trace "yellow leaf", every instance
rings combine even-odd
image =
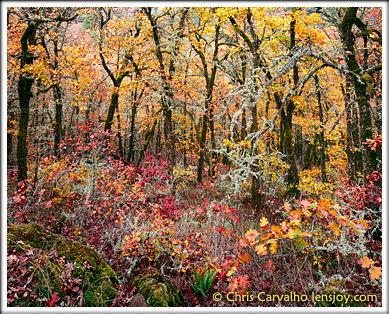
[[[253,242],[254,242],[256,238],[259,234],[255,229],[250,229],[250,230],[246,232],[245,237],[248,241],[252,243]]]
[[[369,258],[368,257],[365,257],[361,258],[358,262],[358,264],[361,264],[362,268],[366,268],[371,267],[369,266],[375,264],[375,262]]]
[[[382,269],[381,267],[373,266],[374,267],[369,269],[370,275],[371,280],[377,279],[382,276]]]
[[[234,272],[235,274],[235,272],[237,268],[238,267],[234,266],[227,272],[227,277],[231,276]]]
[[[255,250],[258,255],[266,255],[267,253],[267,249],[264,244],[260,244],[256,246]]]
[[[287,237],[290,239],[294,239],[294,237],[295,233],[293,229],[289,229],[288,234],[287,232]]]
[[[262,217],[260,220],[260,226],[262,227],[268,224],[269,224],[269,223],[267,219],[268,218]]]

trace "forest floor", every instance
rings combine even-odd
[[[221,178],[206,178],[202,184],[193,184],[193,174],[184,171],[169,175],[167,163],[148,156],[143,167],[126,165],[116,160],[100,160],[90,163],[65,157],[58,161],[47,157],[37,173],[39,180],[28,180],[19,186],[19,191],[15,192],[15,173],[9,171],[8,212],[8,225],[37,221],[47,229],[95,249],[114,270],[119,279],[118,295],[112,306],[127,305],[136,291],[128,282],[144,268],[151,265],[182,288],[188,306],[228,307],[233,306],[289,307],[340,306],[382,306],[381,239],[373,229],[378,225],[373,209],[378,207],[381,190],[373,182],[362,187],[346,186],[334,192],[330,199],[312,195],[293,200],[281,195],[263,195],[260,210],[251,209],[248,187],[242,187],[242,192],[238,195],[231,192]],[[48,299],[51,295],[41,296],[36,299]],[[12,299],[11,306],[18,300]],[[66,300],[66,294],[59,297]]]

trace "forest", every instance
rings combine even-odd
[[[7,102],[7,307],[86,307],[173,306],[198,307],[382,307],[382,7],[234,7],[6,7]]]

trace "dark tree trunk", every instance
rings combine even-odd
[[[205,112],[203,116],[202,129],[200,141],[200,148],[198,164],[197,173],[197,183],[201,183],[203,175],[204,164],[205,152],[205,144],[207,132],[208,118],[208,112]]]
[[[213,112],[212,103],[213,91],[217,68],[215,64],[217,60],[218,49],[219,47],[218,43],[219,35],[220,25],[215,25],[215,46],[213,56],[213,62],[212,69],[210,75],[208,73],[208,66],[203,52],[198,49],[192,45],[192,46],[201,59],[202,65],[203,67],[207,93],[204,108],[205,106],[205,112],[203,116],[201,136],[199,142],[200,146],[200,150],[198,163],[197,176],[197,181],[199,184],[202,180],[204,166],[205,152],[205,148],[206,140],[208,129],[208,123],[210,128],[211,133],[212,149],[215,149],[215,140],[213,118]],[[214,153],[212,153],[210,164],[210,173],[212,177],[214,174],[213,163]]]
[[[138,160],[137,161],[136,166],[139,167],[142,160],[146,151],[150,144],[150,143],[154,136],[156,124],[157,124],[157,119],[155,119],[151,129],[146,133],[145,142],[142,149],[139,154]]]
[[[29,103],[31,96],[31,88],[34,80],[23,77],[21,77],[18,82],[18,89],[20,109],[18,128],[17,137],[17,147],[16,151],[17,155],[18,177],[18,182],[25,180],[27,177],[27,158],[28,154],[27,141],[28,128],[29,118]]]
[[[316,88],[318,102],[319,110],[319,117],[321,125],[320,127],[321,129],[319,137],[320,147],[320,151],[321,163],[320,161],[321,169],[321,176],[323,184],[328,182],[326,171],[326,158],[325,149],[326,143],[325,145],[324,129],[323,124],[324,126],[322,106],[321,95],[321,94],[318,76],[316,74],[314,77]]]
[[[355,182],[356,180],[356,174],[355,157],[354,148],[353,129],[357,127],[353,122],[352,116],[351,103],[351,97],[350,92],[351,84],[349,76],[346,76],[346,85],[344,89],[342,89],[344,96],[346,113],[347,139],[347,144],[346,151],[348,162],[348,173],[350,181]]]
[[[60,153],[59,146],[61,141],[62,129],[63,104],[62,103],[62,94],[60,88],[58,84],[55,84],[53,88],[53,93],[55,105],[55,119],[54,140],[54,155],[58,158],[60,157]]]
[[[210,118],[209,123],[210,127],[211,143],[212,150],[211,157],[211,177],[214,177],[215,175],[215,165],[217,165],[217,155],[215,151],[216,149],[216,144],[215,135],[214,122],[213,107],[211,104],[210,109]]]
[[[11,111],[8,115],[7,118],[7,131],[8,129],[7,136],[7,165],[10,166],[15,166],[13,158],[14,157],[13,154],[14,154],[13,147],[14,144],[13,139],[13,135],[11,131],[13,129],[12,125],[15,119],[14,112]],[[8,103],[8,108],[12,107],[11,106],[11,103]]]
[[[118,153],[121,159],[122,158],[123,160],[124,156],[124,151],[122,139],[121,130],[121,126],[120,113],[117,107],[117,111],[118,129],[117,133],[118,141]]]
[[[359,120],[358,107],[353,105],[352,108],[352,126],[353,124],[352,134],[354,145],[355,150],[354,153],[354,160],[356,172],[357,174],[358,172],[363,175],[363,162],[361,146],[360,135],[360,125]]]
[[[176,149],[175,144],[176,142],[173,128],[172,117],[172,110],[168,109],[169,107],[170,106],[166,106],[164,112],[165,119],[164,124],[164,126],[165,138],[167,142],[167,157],[170,167],[170,172],[172,175],[173,168],[176,164]]]
[[[286,161],[290,166],[288,170],[287,179],[288,189],[288,193],[295,196],[299,195],[298,187],[299,181],[298,171],[295,154],[293,143],[293,126],[292,122],[293,116],[293,112],[295,108],[294,102],[292,100],[287,102],[286,109],[286,116],[284,113],[283,126],[284,130],[285,148]],[[290,51],[294,48],[296,44],[295,37],[295,28],[296,22],[293,17],[290,26]],[[298,84],[299,80],[298,68],[297,63],[293,68],[293,81],[295,86]],[[292,8],[293,15],[297,10],[296,8]]]
[[[378,160],[378,153],[372,150],[367,147],[367,140],[372,138],[373,134],[372,129],[372,123],[371,110],[369,102],[370,93],[367,92],[367,87],[372,79],[369,74],[359,75],[361,72],[361,68],[356,59],[355,46],[355,37],[352,31],[353,25],[361,22],[357,17],[358,7],[348,7],[344,16],[340,24],[341,36],[344,50],[347,51],[346,60],[347,66],[350,73],[356,96],[359,110],[359,116],[360,136],[363,166],[363,174],[366,181],[366,175],[370,174],[377,168]]]
[[[173,94],[166,75],[165,66],[163,60],[163,56],[161,48],[160,35],[158,28],[156,19],[152,16],[152,8],[148,7],[141,8],[146,15],[152,27],[152,34],[155,46],[155,53],[159,64],[160,74],[163,84],[163,89],[164,93],[161,99],[165,119],[164,124],[165,139],[167,142],[166,146],[167,148],[167,154],[169,158],[169,173],[173,174],[173,169],[176,164],[176,148],[175,146],[176,140],[174,132],[172,118],[173,98]],[[174,69],[175,69],[174,64],[173,56],[171,56],[169,68],[170,79],[173,79]],[[180,21],[179,30],[183,29],[185,20],[188,10],[184,10]],[[176,46],[172,49],[175,50]],[[182,37],[182,34],[178,35]]]
[[[137,106],[135,102],[132,106],[131,114],[130,131],[130,135],[128,152],[127,159],[128,162],[133,162],[134,158],[134,146],[135,128],[135,119],[137,111]]]
[[[293,101],[289,101],[287,105],[287,115],[282,109],[281,116],[282,121],[283,119],[284,133],[284,146],[286,158],[286,162],[289,164],[289,168],[287,172],[287,176],[288,194],[296,196],[299,194],[298,187],[299,181],[298,170],[294,151],[293,140],[292,121],[294,106],[295,108]]]
[[[251,166],[252,175],[251,194],[251,204],[253,209],[257,211],[261,208],[262,204],[262,199],[261,186],[260,175],[259,160]],[[260,58],[258,54],[259,46],[259,42],[257,34],[255,32],[254,25],[252,19],[252,13],[248,7],[247,15],[247,19],[249,26],[250,33],[253,39],[251,48],[251,52],[254,60],[253,65],[254,65],[254,69],[258,69],[260,65]],[[251,98],[250,101],[252,122],[250,132],[251,134],[255,134],[258,130],[258,121],[257,104],[255,99]],[[251,142],[251,156],[258,156],[258,147],[253,139]]]
[[[112,93],[110,103],[108,110],[107,117],[105,121],[104,131],[111,131],[111,127],[112,127],[115,110],[117,109],[118,105],[119,96],[119,92],[115,89],[116,90]]]
[[[28,154],[27,141],[29,117],[29,103],[32,96],[31,90],[34,80],[35,79],[30,78],[25,74],[21,73],[18,82],[18,92],[20,111],[17,136],[17,147],[16,149],[18,172],[17,182],[21,182],[27,178],[27,160]],[[28,49],[28,44],[34,43],[36,31],[36,25],[31,23],[28,26],[24,32],[21,39],[21,56],[20,69],[23,69],[27,65],[33,64],[33,58]]]

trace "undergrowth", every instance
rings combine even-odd
[[[95,249],[117,274],[120,281],[118,296],[112,306],[127,304],[134,294],[129,283],[144,267],[153,266],[182,289],[188,306],[356,306],[362,306],[359,302],[329,304],[312,300],[296,301],[274,299],[258,300],[257,295],[317,294],[376,295],[376,299],[363,302],[363,306],[381,306],[382,299],[381,256],[381,239],[377,231],[382,229],[380,217],[381,202],[380,175],[378,171],[368,178],[369,183],[361,186],[346,184],[332,194],[332,200],[319,195],[293,200],[266,195],[262,211],[254,211],[244,199],[244,195],[235,194],[219,180],[209,180],[196,187],[186,169],[174,171],[174,178],[169,175],[167,163],[147,154],[143,167],[137,167],[111,157],[104,147],[98,144],[103,134],[96,134],[91,141],[89,153],[82,156],[74,154],[65,155],[59,160],[53,157],[45,158],[37,165],[30,165],[30,179],[20,184],[17,191],[8,197],[8,226],[32,221],[40,223],[47,229]],[[41,252],[26,252],[17,254],[8,247],[8,283],[7,302],[9,306],[32,304],[36,306],[84,306],[84,299],[76,278],[67,278],[73,284],[65,302],[53,302],[61,291],[39,285],[42,276],[47,276]],[[255,296],[252,301],[249,297],[231,299],[227,294]],[[212,295],[218,291],[223,295],[220,301],[213,300]],[[16,260],[19,264],[21,275],[16,275]],[[9,172],[9,185],[16,178]],[[34,181],[34,173],[40,179]]]

